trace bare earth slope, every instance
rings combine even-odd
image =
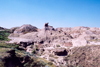
[[[70,65],[74,66],[73,65],[77,66],[81,65],[83,67],[94,67],[92,66],[99,67],[100,65],[98,64],[97,65],[94,63],[98,63],[99,63],[99,59],[98,60],[94,59],[96,58],[94,57],[99,58],[100,55],[99,56],[100,34],[100,28],[96,28],[84,27],[83,26],[79,27],[69,28],[71,27],[67,28],[68,27],[64,28],[53,28],[53,26],[49,26],[47,22],[42,29],[38,29],[38,28],[31,25],[31,27],[28,25],[24,25],[14,30],[14,33],[10,34],[9,38],[12,40],[8,43],[15,43],[19,44],[21,48],[25,49],[27,52],[32,53],[32,52],[36,54],[37,56],[48,60],[48,61],[52,61],[56,66],[60,67],[65,66],[65,67],[69,65],[70,67]],[[18,31],[17,33],[15,32]],[[91,45],[96,45],[94,46]],[[21,32],[20,30],[21,28]],[[82,61],[83,60],[85,61]]]

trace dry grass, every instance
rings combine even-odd
[[[69,66],[73,66],[71,67],[75,66],[78,67],[76,66],[83,67],[100,67],[100,63],[99,65],[100,61],[100,46],[98,45],[96,46],[91,46],[79,47],[73,48],[70,53],[70,54],[65,57],[65,59],[68,67]]]
[[[41,61],[41,60],[46,63],[49,67],[56,67],[53,63],[42,58],[38,58],[37,61]]]

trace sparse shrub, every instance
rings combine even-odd
[[[38,45],[35,45],[35,49],[38,49],[37,46]]]
[[[34,50],[31,52],[34,54],[36,54],[36,51]]]
[[[48,62],[49,65],[53,65],[53,63],[52,62]]]
[[[0,44],[0,48],[13,48],[11,47],[16,48],[19,46],[15,44],[4,43],[6,42],[1,42]]]
[[[33,47],[32,43],[30,48],[34,48]]]
[[[38,47],[39,46],[35,45],[35,50],[38,51]]]
[[[56,47],[60,47],[60,45],[56,45]]]

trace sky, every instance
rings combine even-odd
[[[9,28],[23,25],[24,24],[30,24],[39,28],[43,28],[44,24],[47,22],[49,22],[49,25],[53,26],[54,28],[61,27],[75,27],[79,26],[94,27],[100,27],[100,0],[0,0],[0,26],[3,27]]]

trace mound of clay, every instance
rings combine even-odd
[[[19,28],[14,31],[14,33],[23,33],[34,32],[32,31],[36,32],[38,28],[29,24],[24,24],[26,25],[23,25]]]
[[[20,27],[13,27],[10,29],[11,33],[12,33],[17,29]]]

